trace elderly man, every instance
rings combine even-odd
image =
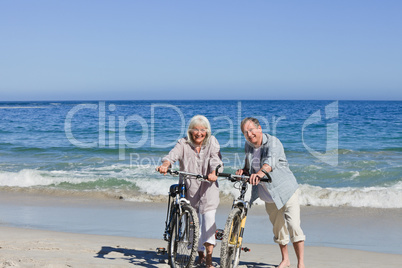
[[[304,244],[305,236],[300,226],[300,206],[298,200],[298,184],[288,165],[282,144],[276,137],[263,133],[259,122],[256,118],[248,117],[241,121],[241,129],[246,139],[245,150],[246,155],[244,168],[237,170],[236,174],[239,175],[246,173],[250,174],[250,182],[253,186],[251,201],[252,202],[259,197],[265,202],[266,211],[273,226],[274,240],[279,245],[282,256],[282,260],[278,267],[279,268],[290,266],[287,243],[289,243],[289,239],[293,243],[298,261],[298,268],[304,268]],[[259,181],[265,176],[272,180],[268,183]]]

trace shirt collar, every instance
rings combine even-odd
[[[268,141],[268,135],[263,133],[263,136],[262,145],[267,143]]]

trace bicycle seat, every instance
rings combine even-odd
[[[174,197],[182,191],[186,192],[186,186],[183,184],[174,184],[170,186],[169,195],[173,197]]]

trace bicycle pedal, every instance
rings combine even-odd
[[[166,254],[167,252],[165,248],[163,247],[159,247],[161,248],[156,248],[157,254]]]
[[[224,231],[223,229],[217,229],[215,233],[215,237],[217,240],[221,240],[223,239]]]
[[[245,252],[247,252],[251,251],[251,249],[246,247],[245,247],[241,249]]]

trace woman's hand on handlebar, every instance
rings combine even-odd
[[[217,181],[218,177],[216,175],[214,170],[213,173],[212,171],[209,175],[208,173],[208,178],[207,180],[211,182],[213,182]]]
[[[158,167],[157,166],[156,171],[157,171],[162,174],[165,175],[166,175],[169,168],[165,166],[162,165]]]
[[[167,174],[167,172],[171,165],[169,161],[165,161],[162,165],[156,168],[156,172],[157,171],[162,174],[165,175]]]

